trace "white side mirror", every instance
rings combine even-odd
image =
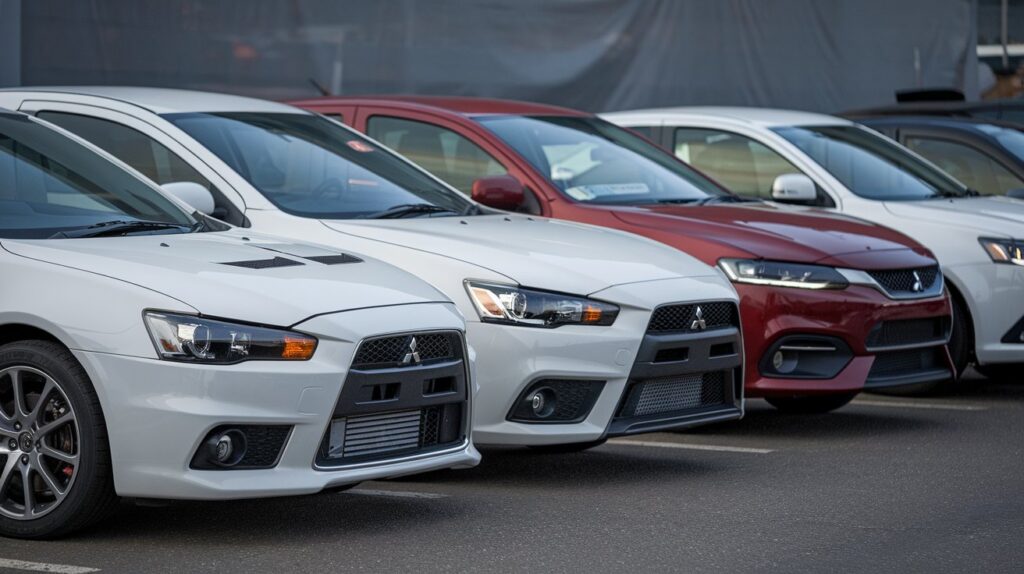
[[[772,188],[772,198],[777,201],[784,202],[809,202],[814,201],[817,197],[817,191],[814,182],[807,176],[803,174],[791,173],[780,175],[774,180]]]
[[[186,203],[201,213],[208,215],[212,215],[215,208],[215,203],[213,195],[207,188],[200,184],[193,182],[183,181],[181,182],[171,182],[161,186],[162,189],[178,199]]]

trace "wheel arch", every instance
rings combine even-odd
[[[968,357],[971,362],[976,362],[976,339],[974,321],[975,314],[969,302],[963,295],[963,291],[959,285],[947,275],[945,278],[945,284],[951,299],[963,309],[965,310],[968,315],[966,323],[968,330]]]

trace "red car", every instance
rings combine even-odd
[[[743,200],[642,137],[586,113],[558,107],[489,99],[422,97],[330,97],[291,103],[339,120],[385,144],[483,204],[491,207],[617,228],[672,245],[720,269],[730,277],[740,295],[747,369],[746,395],[764,398],[779,409],[795,412],[824,412],[844,405],[863,389],[928,390],[952,378],[952,365],[945,345],[951,326],[951,309],[936,261],[928,250],[894,230],[807,208],[785,207]],[[695,330],[714,319],[697,312],[686,320]]]

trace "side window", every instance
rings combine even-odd
[[[336,121],[344,124],[344,116],[340,113],[335,113],[324,112],[320,113],[325,117]]]
[[[469,196],[474,181],[482,177],[507,174],[507,170],[496,160],[477,145],[455,132],[432,124],[383,116],[373,116],[368,121],[367,134],[397,152],[465,194]]]
[[[214,196],[216,205],[215,216],[236,225],[244,225],[244,215],[230,203],[216,187],[182,159],[164,146],[143,133],[115,122],[83,115],[60,112],[43,111],[36,114],[39,118],[59,126],[94,144],[132,167],[157,184],[188,181],[197,183],[209,189]]]
[[[678,128],[674,132],[673,149],[676,156],[712,177],[737,194],[769,200],[774,180],[780,175],[801,172],[784,158],[764,145],[741,135],[712,129]]]
[[[1003,194],[1012,189],[1024,188],[1024,182],[992,158],[970,146],[947,140],[914,136],[906,138],[905,145],[937,165],[942,169],[969,187],[987,195]]]

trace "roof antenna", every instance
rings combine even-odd
[[[326,88],[315,79],[311,77],[307,81],[323,96],[331,96],[334,94]]]

